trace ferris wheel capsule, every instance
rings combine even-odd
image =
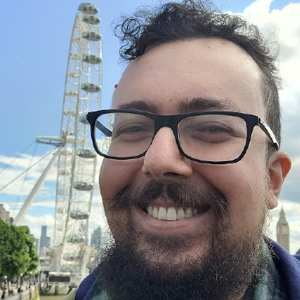
[[[88,54],[83,57],[83,62],[89,63],[92,64],[97,64],[101,63],[102,59],[98,56],[94,55],[88,55]]]
[[[96,152],[94,150],[90,149],[80,149],[77,151],[77,155],[81,157],[88,158],[94,158],[96,156]]]
[[[84,22],[90,24],[96,25],[100,23],[100,19],[97,17],[93,15],[85,15],[85,17],[84,15],[82,19],[83,21]]]
[[[91,15],[97,14],[99,10],[98,10],[97,6],[93,4],[88,2],[84,2],[79,5],[78,10],[84,13],[89,14],[93,14]]]
[[[100,91],[101,89],[102,88],[98,85],[94,83],[83,83],[81,87],[81,89],[87,92],[91,93],[95,93]],[[86,124],[88,124],[87,122]]]
[[[84,31],[82,34],[82,36],[83,38],[88,40],[91,41],[99,41],[101,39],[101,35],[95,32],[91,31]]]

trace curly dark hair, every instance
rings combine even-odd
[[[201,1],[197,2],[190,0],[185,0],[181,3],[167,3],[152,12],[143,10],[139,11],[132,17],[128,17],[123,20],[122,24],[115,27],[115,35],[121,40],[120,56],[126,61],[134,60],[145,53],[149,47],[154,47],[164,43],[208,37],[226,39],[236,44],[245,50],[254,60],[260,68],[262,76],[262,87],[267,115],[266,121],[273,131],[279,143],[281,142],[281,129],[280,108],[278,91],[280,87],[280,79],[277,75],[276,56],[273,56],[270,51],[256,26],[248,23],[240,16],[223,13]],[[269,146],[269,155],[275,149]]]

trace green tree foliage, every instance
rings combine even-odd
[[[26,226],[17,226],[9,225],[1,220],[0,221],[0,277],[6,275],[9,280],[15,276],[19,276],[21,274],[28,274],[33,272],[37,269],[38,261],[38,257],[35,248],[35,240],[30,234],[29,228]]]

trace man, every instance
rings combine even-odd
[[[276,207],[283,182],[291,167],[290,157],[280,150],[280,112],[278,94],[279,80],[276,75],[275,60],[264,45],[257,29],[238,17],[207,10],[204,5],[187,1],[182,4],[168,3],[151,16],[149,12],[127,20],[119,27],[123,44],[121,55],[130,62],[115,90],[111,110],[90,113],[86,116],[91,124],[94,147],[99,154],[105,157],[101,168],[99,182],[107,220],[115,243],[108,248],[99,265],[67,299],[99,299],[121,300],[128,299],[218,299],[222,300],[257,299],[300,299],[300,262],[264,235],[268,210]]]

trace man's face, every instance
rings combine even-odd
[[[108,223],[117,244],[125,244],[130,236],[137,253],[143,253],[144,262],[150,269],[159,266],[167,272],[176,268],[183,273],[189,264],[195,261],[201,262],[224,237],[233,248],[254,237],[258,239],[261,235],[266,207],[275,205],[268,203],[268,174],[266,170],[266,136],[257,126],[254,130],[249,148],[244,158],[236,164],[220,165],[201,164],[190,160],[179,153],[173,133],[168,127],[159,130],[145,156],[138,159],[123,161],[104,159],[100,174],[100,187]],[[113,100],[113,108],[129,108],[150,111],[161,115],[180,114],[191,111],[224,110],[253,114],[265,119],[265,111],[263,103],[259,68],[247,53],[233,43],[219,39],[206,38],[165,44],[153,48],[130,64],[125,71],[116,89]],[[168,210],[177,212],[182,210],[186,213],[184,219],[166,220]],[[154,218],[147,213],[147,208],[161,210],[161,219]],[[115,201],[122,194],[126,195],[122,199],[122,208]],[[172,193],[180,194],[178,202],[171,197]]]

